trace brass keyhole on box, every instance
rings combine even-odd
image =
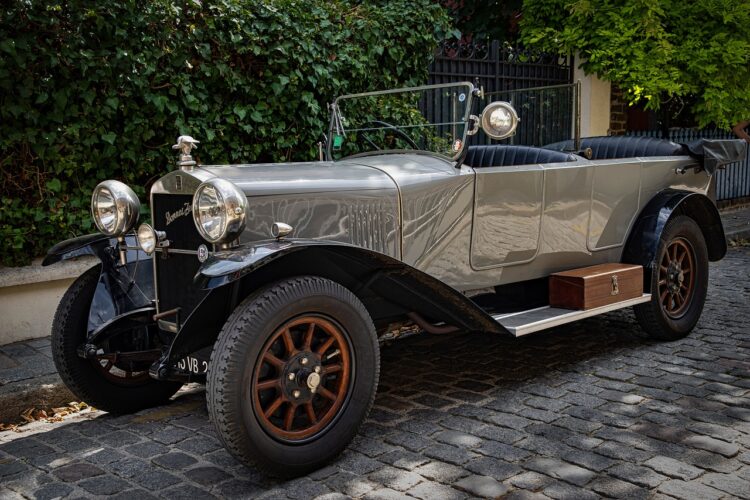
[[[617,275],[613,275],[612,277],[611,275],[611,295],[618,295],[619,293],[619,288],[618,279]]]

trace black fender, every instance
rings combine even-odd
[[[267,241],[244,245],[234,249],[215,253],[201,266],[194,279],[195,284],[210,291],[185,321],[165,357],[151,368],[152,377],[166,378],[174,364],[190,353],[212,345],[231,311],[246,297],[263,285],[289,277],[300,275],[316,275],[331,279],[347,287],[361,299],[377,324],[386,325],[390,319],[400,318],[411,312],[415,312],[432,322],[443,322],[466,330],[509,333],[476,304],[460,292],[431,276],[389,256],[360,247],[338,242],[296,239],[278,241]]]
[[[153,318],[157,311],[153,305],[141,308],[132,310],[119,315],[106,322],[101,325],[88,336],[87,343],[94,345],[98,345],[122,333],[128,332],[140,327],[156,326],[156,322]]]
[[[127,265],[121,265],[117,239],[97,233],[74,238],[63,241],[50,248],[41,265],[45,266],[69,259],[86,255],[96,256],[101,262],[101,272],[89,313],[88,334],[89,339],[106,324],[119,317],[139,309],[152,306],[155,296],[154,291],[153,268],[150,257],[140,250],[135,250],[137,243],[134,234],[124,236],[127,249]]]
[[[100,254],[104,251],[106,247],[111,247],[110,237],[99,233],[95,233],[65,240],[56,244],[48,250],[46,255],[42,262],[42,266],[47,266],[60,261],[85,255],[94,255],[101,259]]]
[[[707,246],[709,261],[720,261],[728,251],[722,222],[718,210],[713,202],[706,196],[700,193],[668,189],[659,192],[649,201],[639,215],[631,231],[622,255],[622,262],[644,265],[644,292],[650,289],[652,267],[658,250],[660,238],[668,220],[677,215],[685,215],[694,219],[702,231]]]

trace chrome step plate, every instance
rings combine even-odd
[[[647,302],[651,299],[651,294],[644,294],[640,297],[586,310],[575,310],[554,308],[547,306],[512,313],[493,315],[493,318],[512,334],[517,337],[543,330],[608,312]]]

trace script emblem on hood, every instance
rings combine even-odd
[[[192,208],[191,204],[186,202],[183,207],[173,212],[166,212],[165,217],[166,221],[166,225],[170,224],[178,218],[184,216],[188,215],[192,213]]]

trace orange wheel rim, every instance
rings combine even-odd
[[[92,359],[91,362],[95,369],[99,371],[106,379],[118,385],[129,386],[141,385],[150,380],[150,377],[147,369],[141,370],[136,370],[132,367],[125,367],[117,365],[112,359]]]
[[[277,329],[265,344],[253,372],[251,394],[255,414],[265,431],[275,438],[287,441],[302,441],[313,437],[326,429],[339,413],[348,396],[352,373],[351,350],[348,339],[342,328],[332,321],[318,315],[307,315],[289,321]]]
[[[665,314],[672,319],[682,317],[690,305],[694,292],[696,277],[696,261],[693,249],[689,242],[681,237],[669,243],[659,264],[658,285],[659,302]]]

